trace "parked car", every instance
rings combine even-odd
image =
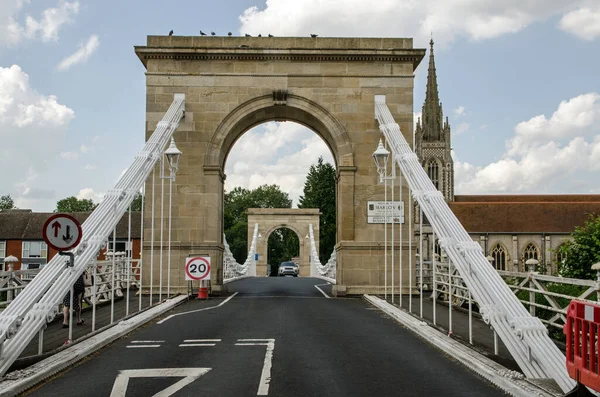
[[[299,273],[299,267],[296,263],[292,262],[282,262],[279,267],[278,273],[280,277],[281,276],[292,275],[292,276],[297,277]]]

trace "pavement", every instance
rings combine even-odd
[[[242,279],[227,285],[233,297],[184,303],[113,343],[26,394],[36,396],[147,396],[159,393],[163,396],[249,396],[262,395],[285,396],[364,396],[387,395],[418,396],[503,396],[503,392],[397,323],[360,298],[331,298],[331,285],[322,279],[310,278],[275,277]]]

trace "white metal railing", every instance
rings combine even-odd
[[[480,245],[474,242],[448,206],[441,192],[437,190],[424,170],[418,158],[404,137],[387,106],[384,95],[375,95],[375,117],[392,153],[394,167],[398,166],[410,189],[412,195],[418,204],[421,222],[425,213],[439,239],[440,247],[447,253],[450,269],[456,268],[472,296],[479,302],[482,316],[485,322],[491,325],[500,337],[515,360],[528,378],[553,378],[564,392],[571,391],[575,384],[566,371],[565,356],[551,340],[543,323],[528,312],[484,256]]]
[[[322,265],[319,258],[314,237],[313,225],[309,223],[310,258],[310,272],[311,276],[321,276],[336,280],[336,275],[337,259],[335,247],[330,258],[326,264]]]
[[[255,224],[251,245],[249,248],[247,258],[244,264],[239,264],[234,258],[226,239],[225,235],[223,235],[223,239],[225,250],[223,260],[223,280],[226,281],[239,277],[248,276],[256,276],[256,262],[255,258],[258,235],[258,224]]]
[[[175,93],[174,100],[141,151],[135,157],[134,161],[120,178],[113,189],[109,190],[103,200],[82,225],[82,241],[72,252],[75,256],[74,266],[69,268],[66,256],[56,255],[0,314],[0,377],[4,374],[38,332],[57,315],[59,305],[66,294],[95,257],[113,231],[113,238],[116,225],[127,210],[157,164],[161,159],[174,131],[178,128],[180,120],[184,117],[185,95]]]

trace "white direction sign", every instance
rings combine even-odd
[[[368,201],[367,206],[367,216],[369,224],[381,224],[386,223],[386,215],[387,217],[387,223],[404,223],[404,201],[388,201],[387,203],[384,201]]]
[[[210,279],[210,273],[211,267],[210,262],[210,257],[206,256],[198,256],[196,257],[190,257],[186,258],[185,273],[185,279],[191,281],[206,280]]]
[[[82,229],[80,223],[72,216],[65,214],[55,214],[46,221],[43,227],[43,240],[52,248],[59,251],[66,251],[72,249],[80,243],[82,236]]]

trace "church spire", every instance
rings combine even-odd
[[[430,45],[430,52],[428,73],[427,82],[426,96],[422,111],[423,121],[423,126],[424,134],[423,139],[427,141],[436,141],[442,139],[443,117],[441,105],[439,98],[437,79],[434,55],[434,42],[431,38]]]

